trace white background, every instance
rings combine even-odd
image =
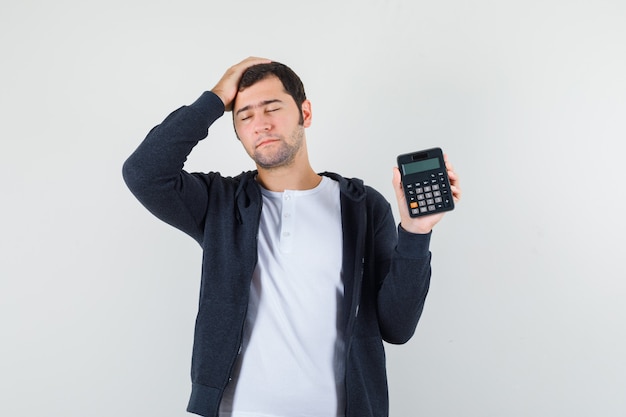
[[[415,337],[405,346],[387,346],[392,417],[511,416],[626,416],[626,300],[623,143],[626,139],[626,2],[618,0],[432,1],[413,0],[289,1],[151,1],[3,0],[0,6],[0,196],[0,416],[184,416],[190,387],[189,368],[202,253],[194,240],[153,218],[124,187],[120,166],[149,130],[170,112],[214,86],[227,67],[252,54],[288,63],[302,77],[313,105],[314,121],[307,134],[313,168],[360,177],[392,199],[391,170],[397,154],[440,145],[450,156],[462,180],[464,198],[455,211],[447,215],[432,236],[433,278],[429,299]],[[222,118],[188,161],[189,170],[215,170],[231,176],[252,166],[233,133],[229,117]]]

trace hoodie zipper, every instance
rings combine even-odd
[[[224,392],[226,388],[232,381],[233,370],[238,358],[242,352],[243,342],[243,337],[249,302],[249,291],[248,293],[248,300],[246,300],[246,306],[244,310],[243,319],[239,331],[237,352],[231,360],[230,366],[227,378],[223,388],[220,393],[217,410],[219,415],[219,410],[223,397]],[[257,215],[256,229],[254,250],[255,256],[252,271],[254,271],[258,262],[258,238],[262,206],[262,199],[260,199],[259,209]],[[243,220],[241,217],[238,204],[236,204],[236,213],[240,224],[243,224]],[[236,194],[238,194],[244,187],[240,185],[237,190]],[[251,276],[247,287],[251,285],[252,274]]]
[[[356,245],[355,255],[360,256],[361,260],[359,267],[354,272],[355,281],[353,285],[353,293],[351,303],[354,307],[353,312],[349,318],[347,331],[348,341],[346,346],[344,371],[345,407],[345,417],[350,416],[350,401],[348,387],[348,374],[347,372],[352,342],[355,323],[359,313],[360,305],[361,290],[364,273],[364,265],[365,263],[363,243],[365,239],[363,235],[367,225],[367,217],[365,208],[363,203],[359,203],[360,219],[357,237],[355,240]]]

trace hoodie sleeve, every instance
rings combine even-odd
[[[123,164],[123,177],[130,190],[141,203],[158,218],[190,235],[201,244],[204,219],[207,210],[208,192],[210,177],[187,173],[183,168],[186,159],[196,144],[207,136],[209,127],[224,114],[224,105],[220,98],[211,92],[204,92],[193,104],[182,107],[172,113],[160,124],[152,129],[144,140]]]
[[[398,226],[397,231],[391,211],[388,207],[379,224],[375,238],[377,255],[381,273],[384,277],[379,286],[377,297],[377,306],[379,326],[383,339],[389,343],[398,344],[406,343],[413,335],[422,313],[426,297],[429,289],[431,273],[431,254],[429,250],[429,245],[431,234],[412,234]]]

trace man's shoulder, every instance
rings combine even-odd
[[[365,198],[367,193],[366,187],[361,179],[355,178],[345,177],[339,174],[332,172],[325,171],[319,174],[320,175],[327,177],[339,183],[340,192],[350,198],[354,200],[360,200]]]
[[[339,174],[332,172],[323,172],[319,174],[328,177],[338,182],[340,187],[340,191],[348,197],[356,201],[364,200],[370,203],[378,204],[379,203],[388,204],[388,203],[384,196],[377,190],[371,186],[365,184],[362,179],[354,177],[345,177]]]

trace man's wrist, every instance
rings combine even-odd
[[[409,233],[416,234],[428,234],[432,232],[432,227],[430,226],[414,225],[415,224],[407,225],[401,223],[400,226],[403,230]]]
[[[416,257],[421,258],[429,255],[429,249],[430,239],[432,235],[432,231],[428,233],[413,233],[404,229],[400,223],[398,230],[398,241],[397,250],[400,255],[406,257]]]

